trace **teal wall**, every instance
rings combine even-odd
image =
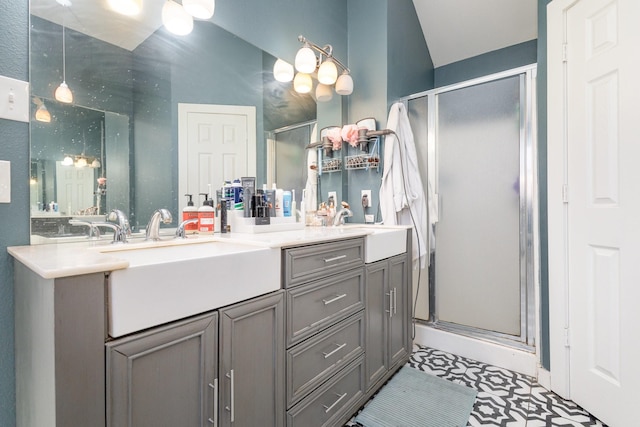
[[[5,248],[9,246],[29,244],[29,149],[28,124],[0,119],[0,160],[11,161],[11,204],[0,204],[0,217],[2,221],[0,228],[0,425],[6,427],[15,426],[15,386],[14,363],[14,320],[13,263]],[[28,0],[0,1],[0,31],[3,40],[0,44],[0,75],[24,81],[28,80],[28,33],[29,29]]]
[[[537,62],[537,41],[536,39],[480,55],[440,67],[435,69],[435,87],[441,87],[460,82],[523,66],[532,64]]]
[[[539,345],[541,353],[541,362],[544,369],[551,370],[550,360],[549,319],[549,287],[548,264],[548,222],[547,199],[547,11],[546,6],[552,0],[538,0],[538,63],[537,94],[538,110],[537,114],[538,126],[538,161],[539,195],[540,239],[540,313],[541,341]]]

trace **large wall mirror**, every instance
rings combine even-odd
[[[186,36],[175,36],[161,25],[161,10],[165,0],[145,0],[142,17],[129,18],[109,10],[106,1],[30,0],[30,76],[32,109],[31,134],[31,197],[32,243],[87,231],[68,225],[68,218],[81,215],[101,215],[115,208],[125,211],[134,227],[143,228],[155,209],[168,208],[177,219],[184,196],[179,190],[179,166],[178,103],[256,107],[255,170],[258,184],[267,183],[267,150],[269,135],[317,121],[316,103],[310,95],[298,95],[286,84],[275,82],[271,73],[275,57],[208,21],[195,21],[192,33]],[[278,158],[287,158],[292,155],[304,160],[304,148],[312,138],[308,132],[297,132],[293,144],[286,138],[275,145],[284,147]],[[74,96],[71,103],[60,102],[53,94],[64,80]],[[300,167],[300,171],[287,170],[286,180],[303,180],[305,166],[303,161],[291,161],[289,167]],[[203,189],[189,190],[196,193]]]

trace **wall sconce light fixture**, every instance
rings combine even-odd
[[[340,95],[350,95],[353,91],[353,81],[348,68],[333,56],[333,49],[331,45],[319,46],[300,35],[298,39],[303,45],[296,54],[295,61],[295,68],[298,72],[294,75],[294,66],[279,58],[274,65],[273,73],[275,79],[281,82],[288,82],[293,80],[294,89],[299,93],[309,93],[313,88],[312,74],[316,73],[318,84],[315,92],[317,101],[322,102],[330,101],[333,94],[330,86],[335,85],[335,91]],[[342,71],[339,75],[339,67]]]
[[[162,21],[167,30],[176,35],[188,35],[193,29],[194,24],[193,19],[195,18],[205,20],[209,19],[213,16],[215,9],[215,0],[183,0],[181,5],[172,0],[167,0],[163,6],[162,11]]]

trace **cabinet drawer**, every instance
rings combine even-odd
[[[311,280],[317,279],[356,267],[364,265],[364,242],[363,238],[358,238],[289,249],[285,250],[283,259],[285,279],[285,287],[295,286]]]
[[[344,366],[359,356],[364,352],[364,312],[362,311],[357,314],[342,321],[323,332],[291,348],[287,353],[287,408],[294,404]]]
[[[329,426],[334,424],[357,404],[363,396],[364,376],[364,360],[362,356],[356,360],[291,409],[287,414],[287,427],[304,426]]]
[[[287,293],[287,342],[290,346],[339,321],[364,308],[364,268],[359,268],[291,289]]]

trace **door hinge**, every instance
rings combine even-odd
[[[562,46],[562,60],[563,62],[567,62],[568,60],[568,46],[565,42]]]
[[[569,198],[568,190],[568,186],[567,184],[563,184],[562,189],[562,199],[563,203],[567,203],[569,202],[568,198]]]
[[[564,346],[567,348],[571,347],[570,346],[570,339],[569,328],[565,328],[564,331]]]

